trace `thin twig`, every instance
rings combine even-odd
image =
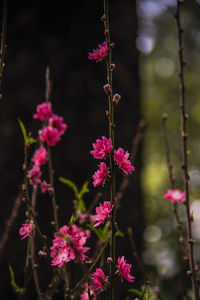
[[[195,300],[199,299],[198,287],[197,286],[196,273],[194,259],[194,241],[192,235],[191,217],[190,208],[189,185],[188,163],[187,160],[187,139],[186,124],[187,116],[185,112],[185,94],[184,73],[184,69],[185,63],[183,57],[183,49],[182,36],[183,30],[181,25],[180,16],[180,6],[183,1],[181,0],[177,0],[177,8],[175,16],[176,20],[178,36],[178,50],[179,72],[179,80],[180,102],[181,126],[182,153],[182,157],[183,161],[182,164],[184,183],[184,189],[186,197],[186,204],[185,202],[187,221],[187,231],[189,260],[190,270],[186,272],[191,275],[192,285]]]
[[[163,128],[163,133],[165,145],[166,153],[166,160],[169,176],[171,190],[172,189],[174,188],[175,179],[173,175],[173,164],[171,163],[170,154],[170,150],[168,138],[167,134],[166,123],[168,117],[167,114],[163,114],[162,120]],[[184,244],[183,245],[185,251],[185,255],[184,260],[188,260],[188,249],[187,244],[184,237],[184,232],[182,224],[183,224],[180,218],[177,208],[177,203],[173,203],[172,206],[172,210],[175,216],[177,224],[177,227],[179,231],[180,237],[180,242]]]
[[[0,58],[0,91],[1,89],[3,73],[5,65],[4,61],[5,55],[5,50],[6,46],[5,44],[6,34],[7,16],[7,0],[4,0],[3,5],[3,19],[2,24],[1,41]],[[0,99],[2,96],[3,95],[0,95]]]
[[[78,282],[74,288],[70,290],[68,294],[71,295],[69,294],[74,294],[74,292],[78,290],[81,286],[84,281],[86,281],[87,278],[90,274],[97,263],[101,256],[104,252],[104,250],[105,250],[109,240],[107,240],[104,245],[105,246],[102,246],[100,251],[99,252],[99,253],[94,260],[94,261],[80,281]]]
[[[2,254],[9,237],[10,233],[11,230],[14,222],[18,215],[19,209],[21,205],[22,201],[22,197],[21,192],[17,198],[16,198],[10,215],[9,219],[5,221],[5,228],[0,241],[0,259],[2,256]]]
[[[128,234],[130,243],[132,249],[132,253],[136,259],[137,262],[139,267],[143,274],[146,281],[146,285],[149,285],[155,290],[153,285],[149,276],[146,272],[144,267],[138,255],[133,238],[132,228],[130,227],[129,226],[127,230]],[[155,292],[156,294],[158,299],[161,299],[160,295],[156,290]]]
[[[52,202],[53,211],[55,227],[56,231],[60,230],[59,229],[59,225],[57,211],[56,199],[55,195],[54,182],[54,178],[53,173],[54,173],[52,165],[51,150],[49,145],[47,145],[48,157],[49,176],[50,184],[52,188],[51,196]],[[50,101],[51,93],[51,86],[50,75],[50,71],[49,67],[46,68],[45,81],[45,98],[46,102]]]
[[[139,121],[137,128],[135,137],[133,139],[132,144],[132,148],[130,154],[130,161],[133,163],[136,157],[138,151],[138,147],[141,140],[143,136],[143,131],[145,126],[145,122],[143,119]],[[118,206],[123,196],[125,191],[129,184],[130,175],[125,173],[124,172],[122,181],[120,185],[119,190],[116,195]]]
[[[33,277],[36,289],[37,294],[39,299],[42,300],[43,300],[43,298],[41,294],[40,286],[39,282],[37,266],[35,260],[35,238],[34,236],[30,239],[30,243],[31,261],[33,273]],[[35,212],[37,191],[37,187],[35,187],[32,192],[31,203],[33,211],[34,214]]]

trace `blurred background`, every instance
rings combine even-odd
[[[68,126],[67,132],[53,150],[53,159],[57,200],[60,207],[60,217],[62,226],[69,220],[72,210],[73,194],[70,189],[58,181],[59,176],[71,179],[80,187],[88,179],[90,191],[84,198],[88,207],[98,192],[104,192],[103,200],[108,200],[108,189],[94,188],[91,183],[96,164],[89,152],[94,141],[102,135],[108,136],[108,127],[106,114],[107,102],[103,87],[106,82],[106,70],[104,62],[98,64],[88,60],[88,53],[104,40],[104,27],[100,18],[103,14],[103,0],[87,0],[79,3],[60,0],[57,4],[37,0],[17,3],[8,1],[8,10],[6,63],[2,88],[3,97],[0,103],[0,231],[2,235],[5,222],[8,218],[23,181],[23,138],[17,121],[17,117],[23,121],[27,129],[36,137],[41,124],[32,118],[38,104],[44,101],[45,93],[45,70],[49,65],[53,84],[52,101],[54,113],[63,116]],[[124,240],[118,239],[118,255],[124,255],[133,266],[132,272],[136,278],[135,284],[124,284],[118,292],[118,299],[133,299],[134,295],[126,292],[128,288],[141,288],[145,283],[144,277],[132,252],[126,229],[132,227],[137,252],[157,290],[162,289],[162,299],[182,299],[190,293],[190,278],[186,278],[187,263],[183,259],[184,254],[170,204],[163,196],[170,184],[168,176],[162,126],[162,113],[168,114],[167,126],[171,157],[177,188],[183,189],[181,161],[180,126],[177,53],[177,34],[174,16],[176,5],[176,0],[140,0],[136,1],[112,0],[110,4],[110,15],[111,37],[115,45],[113,52],[113,63],[117,64],[113,76],[113,89],[123,97],[116,109],[116,147],[120,146],[130,151],[138,122],[143,118],[146,123],[143,139],[139,146],[134,165],[136,169],[120,204],[121,208],[118,215],[118,227],[124,234]],[[193,225],[195,243],[195,258],[199,263],[200,219],[200,163],[198,157],[199,140],[198,135],[200,104],[199,100],[200,92],[198,73],[200,65],[200,1],[185,1],[182,7],[181,17],[184,30],[184,49],[186,64],[185,72],[187,112],[189,116],[188,129],[188,150],[191,198],[195,221]],[[5,299],[17,299],[9,284],[8,262],[13,266],[18,285],[23,285],[23,267],[26,243],[20,240],[18,231],[25,218],[25,205],[22,204],[5,248],[1,256],[0,281],[1,293]],[[49,196],[39,195],[37,205],[39,223],[52,242],[53,230],[50,224],[52,216]],[[49,279],[46,273],[46,267],[42,262],[41,273],[44,291]],[[179,212],[184,222],[184,205],[178,205]],[[118,173],[117,185],[121,183],[122,175]]]

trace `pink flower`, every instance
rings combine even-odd
[[[136,169],[131,165],[131,162],[127,159],[129,158],[129,154],[127,150],[124,154],[124,150],[122,148],[118,148],[118,150],[115,150],[114,153],[114,159],[117,164],[126,174],[131,173]]]
[[[55,128],[54,128],[51,126],[47,126],[46,128],[45,126],[43,130],[39,130],[39,135],[40,139],[44,141],[50,146],[55,146],[55,145],[59,140],[60,142],[60,135],[59,131]]]
[[[79,260],[83,263],[86,257],[85,254],[89,249],[88,247],[84,247],[85,244],[87,239],[86,233],[79,228],[75,225],[72,225],[72,228],[70,228],[66,225],[62,226],[58,232],[54,234],[55,237],[53,241],[53,246],[49,249],[51,249],[52,265],[56,266],[61,267],[63,264],[75,259]]]
[[[30,183],[34,186],[32,187],[36,187],[38,183],[42,182],[41,181],[41,179],[40,179],[42,174],[41,173],[40,169],[38,165],[34,165],[33,167],[28,173],[27,178],[28,176]]]
[[[47,152],[44,146],[41,146],[40,148],[36,150],[32,159],[32,160],[35,164],[35,165],[39,166],[46,163],[47,153]]]
[[[96,62],[101,62],[108,53],[109,48],[108,50],[107,42],[106,41],[102,42],[102,43],[98,45],[98,48],[93,50],[93,52],[89,52],[88,55],[88,59],[91,60],[96,60]]]
[[[162,196],[166,199],[169,199],[171,203],[182,202],[185,200],[185,193],[180,191],[179,189],[168,189],[166,194],[165,194]]]
[[[60,135],[63,135],[65,132],[67,128],[67,124],[63,123],[63,117],[59,117],[58,115],[54,114],[53,114],[49,120],[49,125],[57,129]]]
[[[90,152],[94,157],[96,159],[100,159],[104,158],[111,152],[112,148],[112,142],[111,138],[107,139],[106,137],[102,136],[102,140],[98,139],[95,141],[97,142],[92,144],[94,149],[95,150],[90,151]]]
[[[42,193],[44,193],[51,187],[50,184],[48,184],[45,180],[41,182],[40,186]]]
[[[21,228],[19,230],[19,234],[23,237],[20,239],[23,239],[29,236],[32,236],[34,232],[35,226],[32,220],[31,220],[27,223],[22,224]]]
[[[111,207],[111,203],[108,201],[104,201],[103,206],[101,203],[99,207],[96,207],[96,215],[94,216],[94,220],[97,221],[99,221],[93,226],[95,227],[99,226],[101,223],[105,221],[105,219],[107,219],[113,208],[113,204]]]
[[[100,292],[104,291],[108,288],[109,284],[109,281],[107,275],[106,277],[102,269],[101,268],[97,268],[95,272],[92,275],[92,286],[94,291],[96,292]]]
[[[124,256],[123,256],[120,258],[119,256],[118,261],[118,266],[117,264],[118,271],[116,271],[120,274],[121,278],[121,281],[123,281],[123,279],[124,279],[130,282],[133,282],[135,278],[134,276],[130,275],[130,268],[133,266],[130,264],[126,263],[126,259],[125,261]]]
[[[83,300],[89,300],[88,289],[90,292],[90,297],[92,297],[92,300],[97,300],[96,296],[95,295],[91,285],[88,286],[88,283],[85,283],[84,287],[84,291],[83,292],[80,296],[80,299]]]
[[[93,175],[93,181],[94,179],[93,183],[94,187],[98,186],[102,184],[103,185],[105,183],[106,179],[108,176],[108,169],[105,163],[101,162],[99,165],[99,170],[96,171]]]
[[[49,118],[52,114],[51,103],[49,102],[45,102],[43,103],[38,105],[36,111],[38,113],[34,114],[33,118],[36,119],[44,120]]]

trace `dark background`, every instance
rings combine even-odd
[[[0,228],[3,233],[5,219],[9,217],[14,201],[19,192],[23,177],[22,165],[23,161],[23,138],[17,121],[20,117],[27,129],[37,136],[37,132],[40,127],[40,121],[31,119],[38,103],[44,102],[45,88],[45,69],[49,65],[53,84],[52,101],[54,113],[63,116],[65,121],[68,125],[68,130],[59,143],[52,149],[55,174],[56,197],[60,208],[60,224],[64,226],[71,216],[73,195],[69,189],[58,181],[58,177],[62,176],[75,182],[80,187],[88,179],[90,183],[90,192],[86,197],[86,202],[88,206],[98,191],[105,191],[101,188],[94,189],[91,183],[93,174],[96,169],[96,163],[89,153],[95,140],[103,135],[108,136],[108,122],[105,113],[107,109],[107,99],[102,87],[106,82],[106,70],[104,62],[98,64],[88,60],[88,53],[104,40],[104,26],[100,19],[103,14],[103,1],[94,0],[84,1],[62,1],[52,2],[45,1],[9,2],[8,8],[6,65],[3,80],[2,92],[3,98],[0,103]],[[131,147],[131,142],[136,132],[136,126],[140,119],[140,84],[138,72],[138,56],[135,44],[137,29],[136,2],[131,0],[110,1],[110,13],[111,39],[116,45],[113,51],[113,62],[117,65],[113,75],[113,90],[123,96],[120,103],[116,109],[116,147],[120,146],[130,151]],[[120,230],[125,233],[124,241],[120,240],[117,250],[117,256],[124,255],[130,263],[135,264],[130,248],[126,232],[127,226],[133,226],[138,250],[141,250],[141,240],[143,228],[143,218],[140,185],[140,176],[141,164],[140,153],[137,157],[135,164],[136,171],[132,177],[132,184],[126,192],[122,200],[118,222]],[[1,299],[16,299],[9,284],[8,261],[12,266],[15,272],[16,280],[19,285],[23,285],[23,269],[25,256],[26,242],[21,240],[18,233],[20,225],[25,221],[25,205],[22,204],[17,218],[1,258],[0,277]],[[53,229],[50,224],[52,217],[50,200],[47,196],[39,195],[37,201],[38,219],[42,229],[49,237],[53,238]],[[44,292],[49,279],[45,272],[46,265],[41,263],[42,284]],[[116,299],[124,299],[125,288],[123,286]],[[121,179],[121,173],[118,173],[117,185]],[[103,200],[107,200],[108,194],[106,190]],[[133,275],[138,275],[135,269]],[[137,284],[139,284],[139,274]]]

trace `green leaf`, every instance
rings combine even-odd
[[[18,286],[15,281],[14,271],[13,270],[10,264],[8,264],[10,274],[11,280],[11,284],[13,289],[16,294],[18,294],[22,295],[23,291],[23,289]]]
[[[83,185],[81,189],[78,194],[78,198],[82,198],[84,195],[85,194],[89,192],[88,186],[89,182],[87,180]]]
[[[91,229],[97,236],[101,241],[107,241],[109,238],[111,233],[112,232],[108,231],[108,227],[109,227],[107,223],[110,223],[108,222],[107,222],[104,227],[103,229],[94,227],[93,225],[89,224],[87,224],[87,227]]]
[[[68,224],[70,225],[68,226],[71,226],[77,221],[78,217],[73,214],[72,215]]]
[[[61,177],[59,177],[59,180],[63,183],[67,185],[74,191],[75,195],[75,197],[78,197],[78,189],[75,183],[68,179]]]
[[[18,118],[18,121],[23,135],[25,144],[28,145],[28,137],[26,129],[22,121]]]
[[[85,212],[86,210],[85,204],[82,198],[80,198],[79,200],[78,198],[78,202],[77,206],[78,210]]]
[[[129,289],[128,291],[139,296],[140,298],[143,294],[143,292],[139,290],[135,289]]]
[[[117,230],[116,234],[115,232],[115,237],[124,237],[124,233],[123,233],[119,230]]]

